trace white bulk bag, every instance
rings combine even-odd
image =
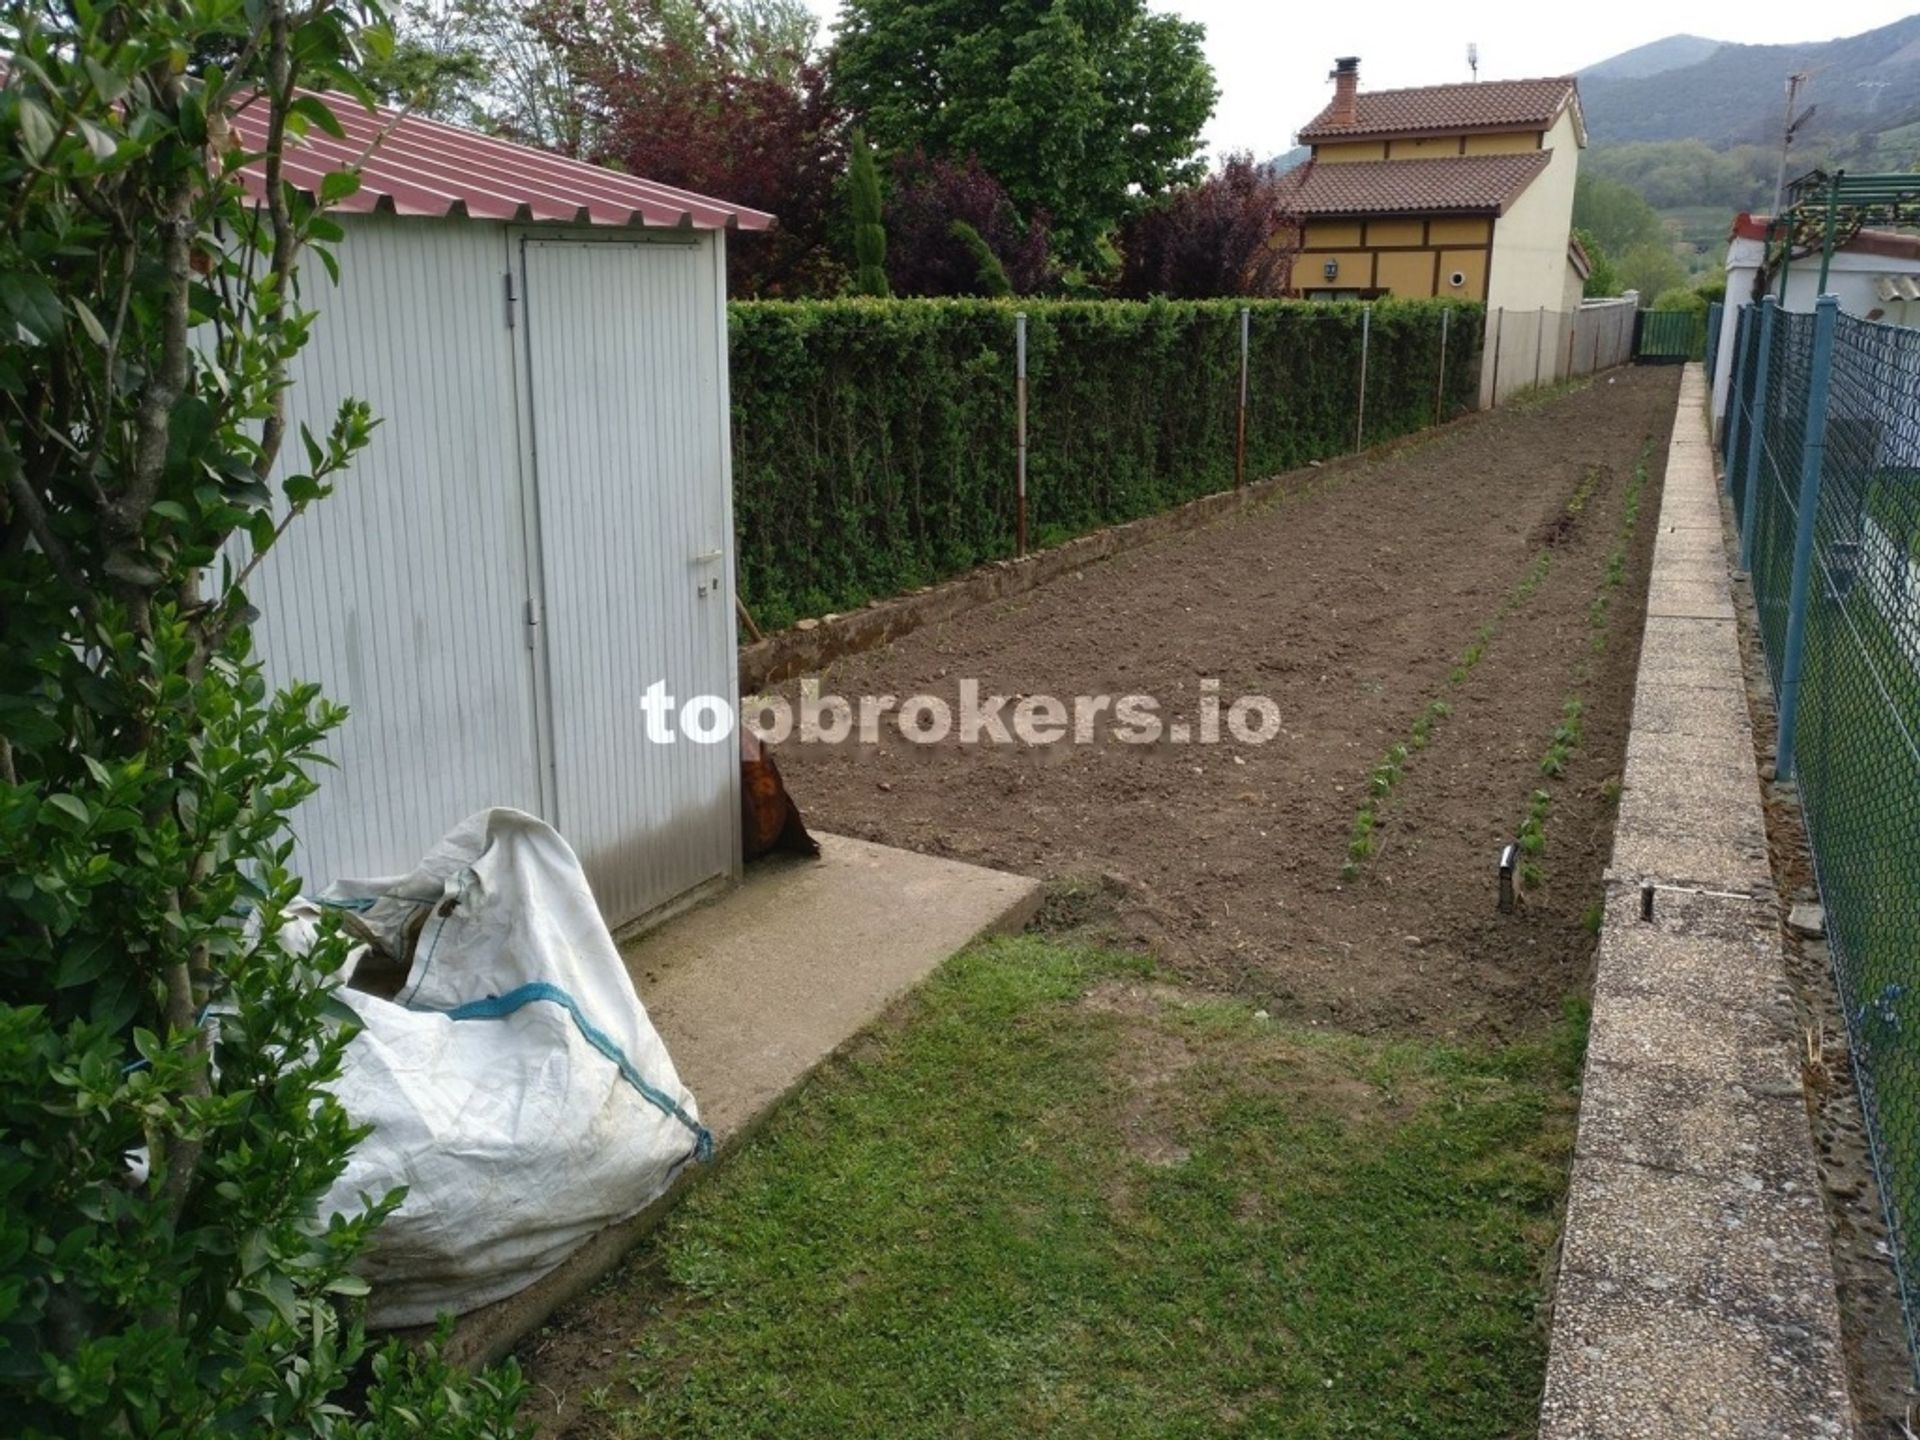
[[[328,906],[351,911],[354,927],[378,947],[357,949],[354,964],[378,964],[379,954],[412,959],[392,1000],[349,987],[337,992],[365,1027],[350,1044],[334,1091],[354,1121],[374,1126],[324,1200],[322,1214],[358,1212],[362,1200],[406,1185],[406,1200],[377,1231],[359,1269],[371,1284],[369,1323],[385,1328],[431,1322],[439,1312],[463,1313],[516,1292],[555,1267],[593,1233],[640,1210],[666,1191],[685,1164],[710,1155],[711,1140],[632,984],[571,848],[548,824],[523,812],[501,808],[478,813],[457,826],[405,878],[335,882],[303,918],[311,925]]]

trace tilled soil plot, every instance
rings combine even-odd
[[[875,744],[782,744],[778,756],[789,786],[812,826],[1058,880],[1064,910],[1097,913],[1115,939],[1148,947],[1191,982],[1237,993],[1285,1014],[1354,1029],[1495,1037],[1532,1030],[1586,980],[1594,940],[1587,924],[1607,857],[1678,370],[1623,370],[1561,397],[1504,409],[1386,454],[1303,473],[1282,500],[1145,548],[835,665],[820,681],[830,696],[936,695],[955,708],[961,680],[1009,697],[1154,696],[1163,719],[1201,730],[1201,682],[1217,679],[1223,708],[1242,694],[1272,698],[1281,730],[1268,744],[1175,742],[1170,724],[1153,744],[1123,743],[1102,719],[1094,743],[1008,744],[908,743],[889,722]],[[1545,845],[1513,914],[1496,911],[1496,861],[1545,789]],[[1349,866],[1350,831],[1376,768],[1399,742],[1410,748],[1378,810],[1374,855]],[[1571,698],[1581,701],[1571,758],[1556,778],[1539,765]],[[1447,706],[1418,748],[1408,738],[1435,700]],[[1644,465],[1636,525],[1627,525],[1636,465]]]

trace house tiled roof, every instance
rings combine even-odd
[[[1549,78],[1453,84],[1359,93],[1355,98],[1356,120],[1350,125],[1334,124],[1331,104],[1298,133],[1301,144],[1344,139],[1548,127],[1577,93],[1572,77]]]
[[[1550,164],[1550,150],[1495,155],[1333,163],[1312,161],[1282,177],[1283,201],[1291,212],[1304,217],[1333,217],[1408,214],[1431,215],[1499,215]]]

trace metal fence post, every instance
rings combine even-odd
[[[1726,490],[1731,496],[1736,488],[1735,459],[1740,453],[1739,446],[1742,430],[1739,388],[1743,363],[1745,356],[1747,327],[1751,320],[1750,307],[1740,307],[1736,312],[1736,332],[1729,364],[1728,403],[1722,440],[1724,460],[1723,469]]]
[[[1534,383],[1535,389],[1541,384],[1541,364],[1544,348],[1544,316],[1546,311],[1544,306],[1537,311],[1535,356],[1536,362]]]
[[[1442,310],[1442,323],[1440,333],[1438,373],[1436,384],[1435,424],[1443,423],[1444,410],[1446,355],[1449,323],[1451,311],[1450,307]]]
[[[1741,531],[1738,568],[1745,573],[1751,573],[1762,459],[1766,438],[1765,416],[1771,364],[1772,342],[1778,303],[1770,294],[1762,300],[1756,365],[1744,481],[1745,488],[1741,510]]]
[[[1370,340],[1371,306],[1363,306],[1355,447],[1356,453],[1364,448],[1364,431],[1366,388]]]
[[[1028,437],[1027,415],[1028,407],[1027,318],[1026,312],[1016,312],[1016,402],[1017,408],[1016,465],[1017,509],[1017,555],[1026,555],[1028,536],[1027,487]]]
[[[1250,307],[1242,306],[1239,312],[1239,378],[1236,436],[1235,489],[1243,487],[1245,482],[1246,427],[1248,404],[1250,321]]]
[[[1799,694],[1821,475],[1825,455],[1831,369],[1838,309],[1837,297],[1827,293],[1816,300],[1814,337],[1799,491],[1794,555],[1781,674],[1776,773],[1781,780],[1792,777]]]
[[[1500,307],[1497,311],[1493,312],[1493,328],[1494,332],[1492,376],[1488,389],[1486,408],[1496,408],[1499,402],[1499,377],[1502,343],[1504,335],[1504,307]]]

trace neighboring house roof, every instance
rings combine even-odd
[[[1453,84],[1359,93],[1355,97],[1355,123],[1335,124],[1331,103],[1297,134],[1301,144],[1358,138],[1379,138],[1549,127],[1569,104],[1577,104],[1577,86],[1572,77],[1549,78]]]
[[[1577,235],[1569,235],[1568,258],[1570,264],[1583,282],[1590,278],[1592,271],[1592,261]]]
[[[1835,246],[1836,253],[1866,254],[1884,258],[1920,261],[1920,235],[1904,232],[1866,228]],[[1728,239],[1768,240],[1769,216],[1740,212],[1735,219]]]
[[[346,138],[337,139],[315,126],[285,151],[283,175],[302,192],[315,197],[326,173],[357,167],[361,189],[332,206],[338,212],[593,225],[763,231],[775,222],[771,215],[385,107],[368,109],[350,97],[336,94],[320,97],[339,122]],[[230,116],[231,127],[248,151],[263,149],[266,126],[265,105],[250,101]],[[244,178],[256,195],[264,188],[264,167],[257,161],[246,166]]]
[[[1550,164],[1550,150],[1496,155],[1330,163],[1312,162],[1281,177],[1282,202],[1290,212],[1307,218],[1408,214],[1433,215],[1499,215]]]

